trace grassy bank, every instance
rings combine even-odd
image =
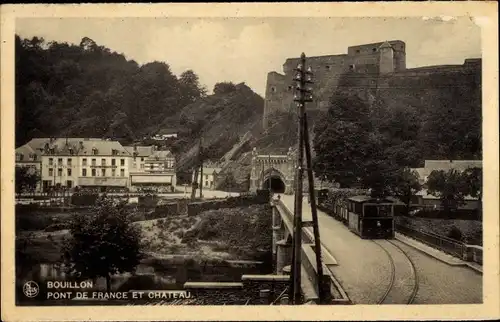
[[[173,255],[180,256],[185,260],[189,259],[212,260],[242,259],[267,260],[270,252],[272,234],[270,209],[269,205],[252,205],[254,206],[205,211],[196,216],[175,216],[167,218],[142,221],[133,224],[140,226],[143,235],[141,249],[149,257],[172,260]],[[66,228],[74,213],[37,213],[35,214],[16,214],[16,222],[22,222],[18,227],[16,249],[21,251],[35,263],[55,263],[60,260],[61,252],[61,247],[64,242],[64,237],[69,234],[68,230],[60,228]],[[139,213],[135,217],[142,217]]]
[[[482,221],[474,220],[448,219],[420,218],[418,217],[395,217],[397,223],[405,225],[411,228],[444,236],[463,241],[467,239],[467,243],[477,245],[482,245]]]
[[[268,205],[252,205],[254,206],[212,210],[203,212],[196,216],[191,217],[183,216],[145,221],[135,223],[142,227],[144,242],[143,250],[158,257],[171,254],[183,254],[190,257],[218,259],[252,259],[261,260],[264,255],[270,252],[271,242],[271,222],[270,209]]]

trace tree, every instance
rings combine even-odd
[[[464,171],[463,175],[464,175],[466,181],[464,195],[470,195],[471,197],[478,198],[478,208],[481,213],[482,211],[482,189],[483,177],[481,168],[474,167],[472,168],[468,168]]]
[[[227,191],[231,191],[238,186],[238,184],[234,175],[233,172],[229,172],[227,173],[223,173],[219,174],[220,178],[221,176],[222,178],[218,187],[219,189],[223,189],[223,190],[227,189]]]
[[[180,85],[181,97],[183,101],[183,105],[186,105],[192,103],[198,99],[206,95],[206,89],[201,86],[200,84],[198,75],[192,70],[187,70],[180,75],[179,81]]]
[[[330,169],[325,174],[327,179],[338,182],[343,187],[350,186],[356,184],[360,184],[366,173],[368,167],[367,163],[370,159],[371,152],[379,150],[372,145],[376,143],[376,140],[370,136],[372,128],[369,118],[369,106],[356,96],[334,95],[331,102],[331,106],[326,114],[319,121],[314,130],[314,136],[313,145],[316,155],[314,166],[316,172],[320,173],[325,169]]]
[[[405,203],[406,207],[406,213],[408,214],[412,198],[422,187],[419,181],[419,176],[417,172],[412,170],[408,168],[404,168],[397,171],[393,177],[392,175],[392,181],[388,184],[392,194],[393,195],[398,198]]]
[[[40,180],[40,176],[38,172],[37,172],[32,169],[26,167],[16,166],[15,171],[15,189],[16,193],[21,193],[27,191],[34,191],[37,185]]]
[[[214,85],[213,93],[216,94],[223,94],[230,93],[236,90],[236,86],[234,83],[230,82],[219,82]]]
[[[440,198],[443,207],[446,212],[457,209],[459,206],[464,204],[464,199],[467,189],[465,188],[467,184],[465,175],[462,172],[452,169],[447,172],[443,170],[436,170],[432,171],[427,180],[427,188],[429,193]]]
[[[105,277],[108,292],[111,288],[111,276],[114,274],[133,271],[138,264],[141,256],[139,251],[141,234],[137,227],[131,224],[123,204],[117,204],[111,199],[104,197],[97,201],[92,214],[78,215],[70,224],[71,237],[65,244],[63,252],[65,261],[69,268],[69,273],[76,274],[82,278],[90,278]]]

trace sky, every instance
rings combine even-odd
[[[142,18],[17,18],[16,23],[16,34],[24,38],[42,37],[46,40],[79,44],[82,37],[89,37],[99,45],[105,46],[141,64],[156,61],[166,62],[175,74],[179,75],[190,68],[198,75],[202,84],[211,92],[215,83],[223,81],[244,82],[260,95],[264,97],[267,73],[271,71],[282,72],[282,66],[287,58],[298,57],[303,51],[308,56],[339,54],[347,53],[347,47],[351,46],[388,40],[403,40],[406,44],[407,68],[445,64],[462,64],[465,58],[481,58],[481,29],[468,17],[450,18],[384,18],[336,17],[324,18],[159,18],[146,17]]]

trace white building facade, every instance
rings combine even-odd
[[[43,191],[48,191],[54,188],[66,190],[75,188],[77,186],[80,188],[92,188],[103,192],[115,188],[119,189],[128,187],[129,183],[129,171],[130,155],[118,141],[107,141],[100,139],[81,139],[69,138],[67,139],[58,139],[46,145],[42,158],[41,166],[42,188]]]

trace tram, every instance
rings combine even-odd
[[[394,221],[394,206],[398,204],[391,200],[373,198],[369,196],[355,196],[347,199],[347,224],[349,229],[364,239],[393,239],[395,236]]]

